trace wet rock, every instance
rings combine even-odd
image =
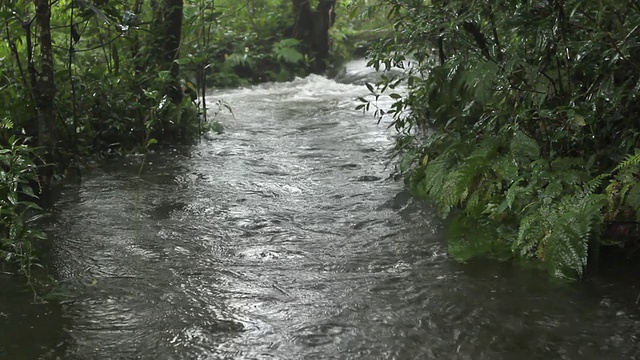
[[[378,176],[369,175],[365,175],[357,178],[357,181],[364,182],[372,182],[381,180],[382,178]]]

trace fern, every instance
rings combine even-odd
[[[476,174],[474,171],[464,171],[470,168],[462,166],[455,171],[449,173],[442,187],[442,191],[438,202],[440,206],[439,209],[442,216],[446,217],[451,209],[465,200],[469,193],[469,186]]]
[[[291,38],[287,38],[289,39],[284,39],[274,44],[272,51],[273,56],[277,59],[286,63],[295,64],[300,62],[304,59],[304,55],[296,48],[301,44],[299,40]]]
[[[462,262],[472,256],[484,255],[505,258],[504,249],[509,249],[510,255],[542,260],[554,276],[572,278],[582,275],[587,262],[587,255],[591,239],[598,235],[604,219],[601,211],[607,197],[598,193],[606,174],[590,178],[582,158],[566,157],[552,160],[538,159],[540,148],[536,142],[521,132],[517,132],[508,143],[509,154],[501,155],[500,150],[506,147],[502,136],[486,137],[473,146],[452,145],[425,165],[419,186],[425,194],[434,200],[441,215],[447,217],[454,208],[462,208],[450,224],[450,253]],[[633,192],[640,206],[640,185]]]
[[[0,129],[5,130],[9,130],[14,128],[14,121],[7,117],[3,117],[5,118],[0,118]]]
[[[573,278],[582,276],[587,264],[589,241],[601,228],[603,221],[601,210],[604,204],[604,195],[594,194],[589,194],[582,196],[569,196],[564,198],[560,206],[554,211],[549,214],[554,216],[548,220],[552,235],[546,243],[544,249],[544,260],[549,270],[553,275],[558,277]]]
[[[548,229],[543,217],[540,216],[540,212],[535,211],[524,217],[521,219],[517,238],[512,246],[512,250],[522,257],[534,257],[537,249],[540,243],[543,243],[548,235]]]
[[[626,205],[632,208],[636,215],[636,218],[638,218],[638,214],[640,214],[640,184],[635,184],[629,191],[625,199],[625,205]]]
[[[522,159],[535,160],[540,158],[540,147],[536,140],[527,135],[523,131],[517,130],[514,135],[512,141],[510,145],[510,149],[515,159]]]
[[[581,276],[587,264],[588,252],[590,240],[599,233],[603,220],[601,210],[605,203],[605,196],[601,194],[592,194],[587,191],[574,195],[566,195],[558,200],[536,209],[521,220],[517,241],[512,246],[521,256],[536,257],[544,261],[551,274],[557,277],[573,278]]]
[[[518,181],[522,178],[519,173],[519,167],[511,153],[496,159],[492,164],[491,169],[496,176],[507,183],[507,185],[511,185],[514,182]]]
[[[637,71],[620,62],[607,67],[593,67],[602,54],[635,46],[631,38],[625,36],[636,27],[635,23],[622,24],[612,31],[624,40],[611,49],[610,34],[577,27],[562,42],[576,47],[585,56],[567,65],[559,52],[549,52],[536,44],[558,42],[552,35],[556,23],[538,15],[531,19],[530,9],[508,1],[498,10],[487,2],[470,2],[464,17],[450,17],[458,3],[439,2],[432,11],[421,2],[386,1],[396,12],[392,17],[405,36],[386,42],[386,48],[373,49],[373,63],[388,65],[402,54],[423,54],[424,43],[418,40],[426,33],[439,34],[450,50],[438,49],[438,59],[416,56],[417,66],[426,76],[421,78],[409,71],[409,96],[398,98],[397,108],[412,112],[408,118],[394,114],[394,126],[398,132],[417,139],[415,150],[420,156],[407,167],[416,192],[432,198],[442,216],[455,215],[451,225],[450,251],[459,259],[494,253],[499,247],[507,247],[511,255],[543,261],[554,276],[575,277],[583,273],[591,240],[598,237],[604,220],[634,216],[640,220],[640,149],[613,167],[609,160],[623,156],[637,141],[636,123],[629,121],[638,112],[635,97],[627,94],[638,94]],[[489,23],[504,34],[502,49],[478,40],[477,30],[467,25],[482,26]],[[588,4],[591,13],[624,13],[629,7],[622,2],[608,8],[582,1],[582,5]],[[553,77],[540,76],[536,65],[544,57],[551,73],[576,86],[559,86]],[[614,70],[630,80],[616,83],[611,75]],[[542,30],[537,36],[529,37],[531,25]],[[568,106],[566,99],[580,99]],[[612,144],[610,139],[620,139],[620,144]],[[577,17],[578,24],[589,20]],[[425,136],[415,129],[427,130]]]
[[[610,175],[606,174],[601,174],[597,176],[596,176],[585,183],[583,185],[583,191],[587,194],[591,194],[596,193],[602,186],[604,178],[605,179]]]
[[[425,195],[436,196],[442,193],[442,190],[446,180],[449,169],[446,159],[440,157],[428,163],[424,170],[424,176],[422,180],[418,185],[421,189],[421,190]]]
[[[436,203],[441,217],[447,217],[452,209],[458,207],[463,207],[468,199],[470,194],[474,194],[473,202],[467,206],[476,206],[486,191],[478,191],[488,174],[500,143],[496,138],[487,138],[472,148],[469,155],[465,156],[459,152],[469,151],[466,146],[449,147],[446,152],[425,165],[424,176],[418,184],[416,192],[431,197]]]
[[[500,259],[507,259],[512,257],[510,250],[501,239],[500,234],[505,234],[494,223],[472,216],[462,213],[455,217],[451,222],[449,228],[449,254],[459,261],[466,261],[474,257],[483,256]]]
[[[497,206],[493,212],[493,216],[498,216],[502,214],[506,211],[512,209],[517,199],[524,197],[525,198],[529,198],[532,194],[530,187],[520,185],[525,181],[521,178],[512,183],[504,195],[504,199],[502,201],[499,206]]]
[[[633,155],[629,154],[623,161],[614,168],[614,172],[623,170],[639,166],[640,164],[640,150],[636,150],[634,154]]]
[[[628,210],[632,211],[635,218],[640,220],[640,150],[636,150],[635,155],[628,155],[621,163],[616,166],[612,172],[610,181],[605,190],[607,196],[608,204],[607,216],[611,221],[621,217],[625,220],[629,220]]]

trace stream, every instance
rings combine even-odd
[[[395,132],[369,115],[355,110],[358,96],[368,95],[363,83],[375,76],[362,60],[350,63],[336,81],[315,75],[285,83],[271,83],[242,89],[213,91],[207,96],[212,108],[217,100],[229,105],[234,114],[222,107],[215,119],[225,125],[225,134],[206,136],[197,144],[113,160],[83,175],[82,182],[65,184],[57,194],[48,228],[51,266],[66,295],[63,301],[36,305],[22,279],[0,275],[0,359],[640,359],[640,313],[636,304],[640,283],[637,277],[613,268],[587,281],[570,284],[555,282],[544,272],[522,264],[482,261],[460,264],[448,258],[444,226],[428,203],[412,199],[401,184],[388,178],[394,166],[388,156]],[[390,99],[381,99],[381,106],[390,105]]]

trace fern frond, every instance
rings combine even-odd
[[[614,169],[611,174],[606,175],[612,176],[605,190],[608,201],[608,205],[607,214],[608,218],[615,219],[620,213],[624,211],[626,206],[630,207],[635,213],[636,217],[640,218],[640,192],[637,188],[640,184],[640,150],[636,150],[635,155],[629,155],[619,164]]]
[[[481,218],[461,213],[451,221],[449,229],[449,254],[459,261],[466,261],[475,256],[486,256],[494,258],[504,259],[512,257],[508,247],[501,237],[497,227],[491,222],[483,221]]]
[[[488,188],[483,187],[484,181],[487,175],[488,170],[490,170],[497,153],[497,150],[500,145],[500,139],[493,137],[487,137],[473,148],[470,154],[460,161],[458,166],[449,173],[442,188],[442,193],[440,197],[441,212],[446,216],[452,208],[465,205],[466,209],[476,206],[481,197],[490,197],[491,193]],[[467,202],[470,194],[476,194],[472,204]]]
[[[629,191],[627,195],[624,200],[625,204],[633,209],[636,215],[636,219],[640,217],[640,184],[635,184]]]
[[[543,201],[548,202],[561,196],[563,192],[563,188],[562,181],[557,179],[553,179],[543,190],[542,195]]]
[[[549,270],[554,276],[572,278],[582,276],[587,264],[589,243],[591,238],[600,231],[603,220],[601,210],[605,203],[605,195],[595,194],[580,194],[573,196],[565,196],[555,210],[549,213],[550,217],[547,218],[551,234],[549,240],[545,245],[544,254],[544,260]]]
[[[520,180],[519,168],[511,153],[507,155],[500,157],[494,161],[491,166],[491,170],[502,180],[506,182],[507,184],[511,184],[516,181]]]
[[[446,160],[442,158],[437,158],[428,163],[424,170],[424,176],[422,184],[425,193],[430,196],[437,197],[441,194],[446,180],[449,172],[449,167]]]
[[[512,250],[523,257],[533,257],[535,254],[538,247],[545,237],[546,236],[547,228],[543,217],[536,211],[534,211],[521,219],[517,238],[512,246]]]
[[[4,129],[9,130],[14,128],[14,124],[12,120],[10,118],[6,117],[0,119],[0,129]]]
[[[527,188],[519,185],[522,183],[523,179],[519,179],[519,180],[513,183],[509,188],[506,193],[504,202],[507,208],[511,209],[518,196],[522,194],[527,194]]]
[[[618,165],[614,168],[614,172],[617,171],[640,165],[640,150],[636,150],[635,154],[632,155],[630,154]]]
[[[540,158],[540,147],[536,140],[527,135],[519,129],[515,133],[511,142],[510,147],[511,152],[516,160],[522,159],[535,160]]]
[[[608,177],[608,174],[601,174],[597,176],[588,181],[582,185],[583,191],[586,194],[592,194],[596,193],[597,190],[601,188],[604,179]]]
[[[475,172],[465,171],[466,166],[462,166],[456,170],[450,173],[447,177],[442,189],[441,199],[440,203],[442,204],[442,212],[444,216],[448,215],[449,211],[454,207],[458,205],[465,200],[469,192],[469,187],[475,175]]]

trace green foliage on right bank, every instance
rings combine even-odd
[[[555,277],[576,278],[584,274],[591,251],[595,251],[603,244],[627,239],[613,239],[611,224],[637,224],[640,212],[639,155],[640,124],[640,4],[626,1],[540,0],[458,1],[454,0],[384,1],[374,10],[385,11],[394,25],[394,32],[370,52],[370,63],[377,67],[401,67],[405,72],[398,78],[385,78],[373,92],[388,94],[396,101],[390,110],[377,113],[392,117],[392,126],[398,131],[396,143],[397,172],[415,195],[432,199],[443,217],[450,219],[450,254],[463,261],[479,255],[502,259],[521,258],[540,260]],[[408,92],[393,93],[400,84],[407,84]]]

